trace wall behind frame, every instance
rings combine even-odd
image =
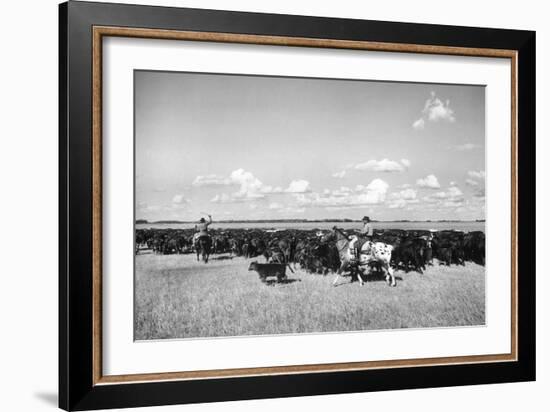
[[[53,410],[57,403],[57,86],[57,0],[29,0],[25,2],[7,2],[0,6],[2,50],[2,64],[0,68],[0,134],[0,218],[0,253],[1,257],[0,320],[4,331],[0,356],[3,372],[0,376],[1,387],[7,388],[2,397],[2,409],[13,411],[38,411]],[[129,3],[310,15],[457,25],[537,30],[537,135],[538,209],[542,211],[550,197],[545,191],[543,176],[550,176],[550,143],[541,137],[550,135],[550,123],[543,114],[550,111],[547,96],[550,91],[550,81],[541,74],[550,72],[550,34],[544,2],[534,0],[512,1],[488,2],[467,0],[443,5],[437,0],[392,0],[383,2],[280,0],[259,2],[251,0],[175,0],[119,1]],[[383,410],[461,411],[488,408],[501,411],[518,411],[528,404],[533,411],[542,410],[547,402],[544,390],[550,386],[550,356],[544,348],[550,344],[550,300],[545,298],[550,290],[550,281],[545,277],[544,262],[539,259],[537,284],[538,382],[532,383],[512,384],[284,399],[141,409],[149,411],[255,411],[261,408],[266,411],[294,410],[345,411]],[[537,216],[537,256],[544,256],[546,234],[550,228],[549,216],[541,213]]]

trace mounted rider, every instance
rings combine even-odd
[[[195,229],[195,233],[193,237],[194,244],[196,244],[201,237],[209,237],[208,230],[208,226],[212,223],[212,219],[211,215],[208,215],[209,221],[207,222],[204,217],[201,217],[199,221],[195,226],[194,231]]]
[[[364,244],[368,242],[372,242],[373,236],[373,227],[370,219],[368,216],[364,216],[362,219],[363,226],[359,233],[358,233],[350,243],[350,248],[352,253],[356,259],[360,256],[361,250]]]

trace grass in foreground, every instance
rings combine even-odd
[[[288,283],[269,286],[261,283],[256,273],[247,271],[249,261],[242,258],[235,258],[231,260],[214,259],[207,264],[196,262],[194,255],[168,255],[139,254],[136,258],[135,291],[135,340],[274,334],[285,334],[383,329],[483,325],[485,321],[485,268],[470,262],[463,266],[432,266],[424,274],[396,272],[398,286],[392,289],[382,280],[371,280],[361,287],[356,283],[345,283],[337,287],[332,286],[334,275],[310,275],[299,269],[293,274],[287,269]],[[350,282],[347,276],[341,282]]]

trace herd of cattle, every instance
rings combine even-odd
[[[211,253],[250,258],[262,256],[269,262],[296,264],[309,273],[324,274],[337,271],[340,266],[339,254],[335,244],[326,237],[327,231],[313,230],[293,230],[226,229],[210,231],[212,242]],[[394,246],[390,263],[394,269],[422,272],[437,259],[437,264],[452,265],[450,264],[464,265],[467,260],[485,266],[485,234],[480,231],[466,232],[450,230],[435,231],[413,230],[375,230],[373,240]],[[193,229],[136,229],[136,254],[146,248],[157,254],[171,254],[194,253]]]

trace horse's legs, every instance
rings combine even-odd
[[[357,277],[357,278],[359,281],[359,285],[362,286],[363,286],[364,282],[362,276],[362,270],[357,266],[356,265],[355,269]]]
[[[389,286],[390,284],[390,283],[389,281],[391,277],[391,286],[396,286],[396,282],[394,274],[390,264],[388,263],[387,263],[384,268],[385,269],[387,273],[386,280]]]
[[[342,272],[346,269],[348,265],[348,261],[344,261],[346,260],[342,261],[341,265],[336,274],[336,276],[333,282],[333,286],[337,286],[336,285]]]
[[[208,248],[208,245],[206,241],[201,245],[200,250],[201,248],[201,256],[204,263],[206,264],[207,262],[210,248]]]
[[[380,265],[382,270],[385,274],[385,280],[389,287],[390,284],[390,280],[391,276],[389,270],[390,266],[389,264]]]

